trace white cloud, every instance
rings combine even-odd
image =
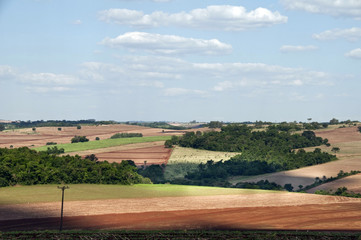
[[[361,1],[357,0],[280,0],[283,5],[287,8],[293,10],[301,10],[313,13],[317,13],[329,15],[337,17],[349,17],[361,20]]]
[[[61,74],[47,73],[26,73],[28,74],[23,74],[20,79],[24,82],[35,85],[75,85],[81,83],[80,79],[74,76]]]
[[[358,49],[351,50],[351,51],[346,53],[345,56],[348,57],[357,59],[361,59],[361,48],[356,48]]]
[[[0,81],[10,79],[14,77],[15,75],[15,71],[12,67],[5,65],[0,65]]]
[[[106,38],[100,43],[107,46],[112,47],[123,47],[132,50],[144,50],[152,53],[165,54],[202,54],[207,55],[224,54],[228,53],[232,50],[232,46],[228,44],[223,43],[216,39],[207,40],[181,37],[180,36],[155,34],[142,32],[130,32],[119,36],[115,38]]]
[[[57,92],[67,92],[73,90],[72,88],[64,87],[26,87],[26,91],[34,93],[40,93]]]
[[[317,47],[312,45],[302,46],[286,45],[284,45],[279,49],[283,52],[298,52],[311,51],[316,50],[319,48]]]
[[[344,29],[338,29],[328,30],[318,34],[314,34],[313,37],[314,38],[320,40],[332,40],[342,38],[346,39],[349,41],[357,41],[361,39],[361,28],[353,27],[354,28]]]
[[[206,91],[198,90],[189,89],[181,88],[169,88],[164,90],[164,95],[167,96],[174,96],[191,95],[196,95],[202,97],[204,97],[207,93]]]
[[[160,11],[157,11],[150,14],[145,14],[140,11],[125,9],[112,9],[101,11],[98,15],[100,20],[107,22],[112,22],[124,25],[130,25],[134,27],[152,27],[173,25],[178,26],[217,30],[234,31],[240,31],[263,27],[268,27],[277,24],[286,23],[288,19],[286,16],[282,16],[279,12],[272,12],[265,8],[258,8],[249,12],[242,6],[218,5],[214,5],[201,9],[194,9],[189,12],[182,12],[171,14]]]

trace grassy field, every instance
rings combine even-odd
[[[75,143],[61,144],[55,145],[59,148],[64,148],[65,152],[65,153],[83,151],[95,149],[105,148],[110,147],[122,145],[138,143],[150,142],[161,141],[165,141],[171,139],[171,136],[150,136],[146,137],[141,137],[125,138],[111,139],[107,139],[96,141],[92,141],[80,143]],[[52,146],[44,146],[40,147],[34,148],[34,150],[41,151],[46,151],[48,147],[54,147]]]
[[[240,189],[193,186],[174,185],[166,184],[160,185],[142,184],[129,186],[119,185],[106,185],[84,184],[69,184],[69,189],[65,190],[65,201],[95,200],[108,199],[133,198],[175,197],[190,196],[234,195],[237,194],[275,193],[276,191],[253,190],[247,189]],[[37,185],[33,186],[26,186],[6,187],[0,188],[0,205],[9,204],[35,203],[40,202],[58,202],[61,198],[61,190],[57,188],[57,185]]]

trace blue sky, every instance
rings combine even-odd
[[[256,0],[239,1],[144,0],[0,0],[0,119],[14,120],[85,119],[94,118],[98,120],[196,121],[306,121],[308,117],[316,121],[328,121],[334,117],[341,120],[361,120],[361,0]]]

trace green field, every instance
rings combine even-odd
[[[268,193],[275,193],[280,191],[271,191],[244,189],[221,188],[215,187],[186,186],[180,185],[174,185],[166,184],[160,185],[142,184],[129,186],[123,185],[107,185],[85,184],[69,184],[69,189],[65,190],[65,201],[94,200],[128,198],[143,198],[166,197],[197,196],[226,195],[245,194]],[[61,200],[61,190],[57,188],[57,185],[37,185],[33,186],[26,186],[6,187],[0,188],[0,204],[17,204],[43,202],[55,202]]]
[[[65,152],[66,153],[82,151],[104,148],[116,146],[123,145],[138,143],[152,142],[159,141],[165,141],[171,139],[171,136],[150,136],[148,137],[139,137],[125,138],[111,139],[107,139],[96,141],[83,142],[79,143],[73,143],[61,144],[55,145],[59,148],[64,148]],[[46,151],[48,147],[54,147],[52,146],[43,146],[41,147],[33,148],[34,150],[41,151]]]

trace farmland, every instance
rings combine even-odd
[[[83,126],[80,129],[76,127],[39,127],[34,130],[31,128],[7,130],[0,133],[0,147],[22,147],[24,146],[32,148],[38,151],[43,151],[52,146],[45,145],[50,142],[57,143],[55,146],[59,148],[64,148],[66,154],[77,155],[84,157],[91,154],[96,154],[100,161],[119,162],[123,160],[132,160],[138,165],[143,165],[145,160],[149,164],[163,164],[167,162],[171,153],[171,149],[164,148],[164,141],[169,139],[173,135],[178,135],[190,130],[181,131],[177,130],[151,128],[139,126],[120,124],[113,125]],[[108,139],[113,135],[117,133],[141,133],[144,137],[132,138]],[[91,141],[82,143],[70,143],[72,138],[75,136],[85,136]],[[101,139],[96,141],[96,138]]]
[[[361,213],[355,210],[361,208],[361,199],[356,199],[308,194],[255,190],[227,189],[204,187],[161,185],[136,185],[132,186],[96,185],[69,185],[70,189],[66,190],[64,229],[76,229],[80,228],[93,229],[190,229],[293,229],[316,230],[325,229],[351,230],[358,229],[361,223]],[[33,229],[54,229],[58,228],[59,202],[61,193],[54,185],[3,188],[1,192],[5,199],[0,205],[1,215],[0,230]],[[38,193],[37,197],[29,196],[29,192]]]
[[[359,230],[361,225],[361,214],[358,210],[361,206],[361,199],[279,191],[250,190],[244,189],[173,185],[139,184],[126,186],[122,185],[69,184],[70,189],[65,190],[64,229],[122,229],[143,230],[212,229],[261,229],[286,230]],[[210,151],[178,147],[172,149],[164,147],[164,141],[170,139],[172,135],[180,135],[179,131],[152,129],[136,126],[84,126],[80,129],[73,127],[65,127],[60,131],[55,128],[37,128],[35,133],[32,129],[22,129],[0,133],[0,141],[17,146],[25,146],[34,145],[35,149],[41,150],[48,141],[58,142],[57,147],[66,149],[66,154],[83,156],[95,154],[100,161],[118,162],[132,158],[137,165],[150,164],[167,164],[164,174],[171,172],[169,179],[183,176],[190,168],[178,173],[174,170],[185,164],[197,169],[198,163],[205,163],[209,160],[226,160],[240,153]],[[5,187],[0,189],[0,231],[19,230],[41,230],[58,228],[61,192],[54,184]],[[341,170],[348,172],[352,170],[359,170],[361,153],[360,146],[361,138],[355,127],[315,131],[317,135],[329,139],[331,147],[321,146],[324,150],[332,153],[330,149],[335,146],[341,147],[337,155],[339,160],[317,165],[286,171],[250,177],[246,176],[234,177],[233,182],[267,179],[282,185],[290,183],[297,189],[298,184],[304,186],[314,183],[315,177],[334,176]],[[357,191],[360,180],[360,174],[329,183],[339,186],[345,184],[353,191]],[[117,139],[107,139],[117,132],[125,132],[142,133],[144,137]],[[90,142],[69,144],[70,140],[76,134],[89,136]],[[100,140],[94,141],[96,136],[100,136]],[[306,151],[314,151],[314,146]]]

